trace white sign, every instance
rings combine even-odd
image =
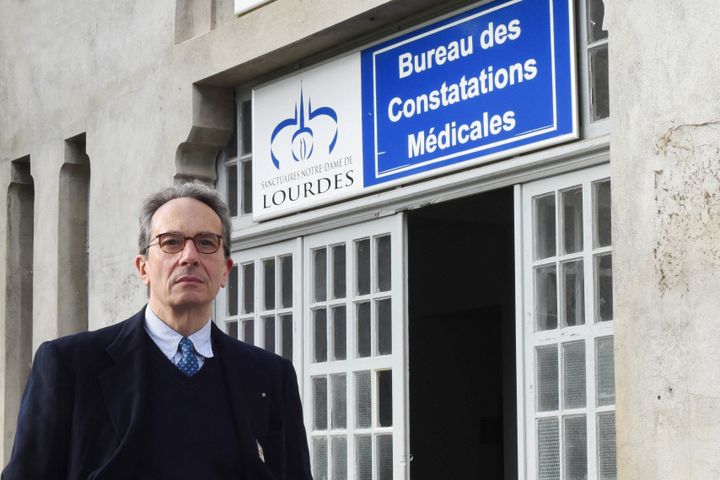
[[[261,87],[253,90],[253,193],[254,219],[261,220],[325,204],[355,195],[361,191],[363,186],[362,174],[363,164],[362,151],[360,54],[356,53]]]
[[[235,14],[239,15],[249,11],[262,5],[270,2],[272,0],[235,0],[234,5]]]

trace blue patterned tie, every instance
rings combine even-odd
[[[188,337],[183,337],[179,343],[179,350],[182,355],[181,360],[177,363],[177,367],[186,375],[190,377],[197,373],[200,367],[199,364],[192,341]]]

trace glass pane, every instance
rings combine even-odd
[[[347,358],[346,337],[346,306],[339,306],[332,309],[333,321],[333,358],[336,360],[344,360]]]
[[[356,478],[359,480],[372,480],[372,437],[368,435],[363,435],[361,436],[356,436],[356,469],[357,467]]]
[[[597,419],[598,425],[598,472],[600,480],[614,480],[617,478],[616,457],[616,444],[615,413],[613,412],[599,414]]]
[[[358,304],[357,305],[357,351],[359,357],[367,357],[371,355],[371,321],[370,302],[363,302]]]
[[[581,251],[583,247],[583,204],[582,187],[578,187],[569,190],[563,191],[561,195],[563,223],[562,224],[564,253],[573,253]]]
[[[346,295],[346,250],[345,245],[337,245],[332,248],[333,274],[333,298],[344,298]]]
[[[392,354],[392,314],[391,299],[383,299],[376,302],[377,312],[377,323],[378,345],[378,353],[381,355],[387,355]]]
[[[241,151],[243,155],[252,152],[252,114],[251,103],[250,99],[245,101],[241,102],[240,110],[241,120]]]
[[[347,428],[347,394],[346,375],[344,374],[339,374],[331,375],[332,400],[331,411],[331,424],[332,428]]]
[[[556,255],[555,212],[555,193],[539,197],[533,199],[534,208],[535,234],[535,258],[540,259],[550,257]]]
[[[611,197],[610,180],[593,183],[593,204],[595,231],[594,247],[611,246]]]
[[[247,214],[252,213],[253,209],[252,198],[252,162],[248,160],[240,162],[242,174],[242,213]]]
[[[238,266],[234,265],[229,273],[228,282],[228,287],[227,294],[228,302],[227,309],[228,315],[232,316],[238,314],[238,285],[239,281],[238,276]]]
[[[568,480],[587,480],[587,436],[586,419],[583,415],[582,417],[570,417],[565,419],[564,424],[564,450],[565,478]]]
[[[327,253],[325,248],[321,248],[313,251],[314,273],[314,301],[325,301],[327,297],[326,286],[327,260]]]
[[[597,402],[599,406],[611,405],[615,403],[614,366],[614,342],[613,337],[604,337],[596,339],[596,355],[597,383],[596,387],[597,395]]]
[[[327,440],[324,436],[319,438],[313,438],[313,478],[316,480],[328,480],[328,463]]]
[[[612,255],[610,253],[602,255],[595,256],[596,307],[596,321],[609,321],[613,319],[613,303],[612,280]]]
[[[280,273],[281,277],[280,282],[281,294],[280,292],[281,308],[290,308],[293,304],[293,271],[292,256],[288,255],[279,258],[280,266]]]
[[[275,320],[274,316],[263,317],[264,333],[264,341],[265,343],[264,348],[269,351],[275,353]]]
[[[243,281],[243,304],[242,313],[250,313],[254,312],[254,264],[251,263],[242,265]]]
[[[536,353],[537,357],[537,399],[538,411],[550,411],[558,409],[558,353],[556,344],[538,348]]]
[[[560,480],[559,432],[559,427],[557,418],[543,418],[538,420],[538,480]]]
[[[326,430],[328,425],[327,420],[328,420],[327,407],[327,378],[323,376],[324,377],[313,377],[313,397],[314,417],[313,430]]]
[[[592,111],[592,119],[597,120],[609,117],[609,88],[608,65],[608,46],[605,44],[590,50],[589,55],[591,83]]]
[[[378,403],[378,418],[379,426],[384,427],[388,427],[392,426],[392,370],[377,371]]]
[[[227,191],[227,203],[230,215],[234,217],[238,215],[238,171],[237,164],[233,164],[226,167],[227,171],[226,187]]]
[[[384,236],[376,239],[377,263],[377,272],[378,280],[377,291],[389,291],[391,288],[391,236]]]
[[[604,0],[587,0],[587,4],[588,36],[589,42],[594,42],[603,39],[608,38],[608,32],[604,27]]]
[[[333,437],[331,441],[332,445],[332,480],[347,480],[347,438],[343,436],[341,437]]]
[[[356,428],[367,428],[371,427],[372,415],[371,390],[371,382],[370,371],[363,371],[355,373],[356,391]]]
[[[393,442],[392,435],[379,435],[377,439],[378,476],[378,480],[393,480]]]
[[[357,278],[356,276],[357,294],[362,295],[370,293],[370,243],[369,239],[355,241],[357,266]]]
[[[242,322],[243,330],[243,336],[242,340],[246,343],[250,344],[254,344],[254,320],[247,320]]]
[[[535,269],[535,288],[536,292],[535,299],[536,329],[539,331],[553,329],[557,328],[557,291],[556,268],[554,264],[549,266],[541,267]]]
[[[281,329],[281,355],[285,358],[292,361],[293,359],[293,329],[292,314],[286,314],[281,316],[280,315]]]
[[[563,344],[563,402],[565,409],[586,407],[586,388],[585,347],[584,341],[577,341]]]
[[[563,285],[563,304],[564,324],[567,326],[583,325],[585,323],[584,314],[584,284],[583,261],[581,260],[561,264],[562,279]]]
[[[226,324],[227,334],[233,338],[238,338],[238,323],[235,321],[229,321],[231,322],[226,322]]]
[[[314,338],[314,362],[323,362],[327,361],[327,313],[325,308],[313,310]]]
[[[263,281],[264,293],[263,297],[264,299],[264,306],[266,310],[275,309],[275,263],[274,259],[263,260],[263,275],[264,283]]]

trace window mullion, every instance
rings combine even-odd
[[[263,306],[262,302],[262,298],[264,291],[262,287],[263,283],[262,259],[260,258],[253,261],[254,276],[253,281],[254,281],[253,296],[254,300],[253,323],[254,326],[253,331],[253,337],[251,340],[252,344],[256,346],[260,346],[259,330],[261,330],[261,314]]]
[[[595,419],[596,403],[595,343],[595,297],[593,243],[595,229],[594,225],[592,180],[587,178],[583,183],[583,254],[585,266],[584,275],[584,280],[586,323],[588,332],[585,343],[586,347],[586,425],[587,441],[586,445],[588,478],[593,478],[597,472],[596,459],[596,423]]]
[[[597,397],[596,386],[596,373],[595,359],[596,355],[595,336],[589,335],[586,341],[586,354],[587,384],[587,459],[589,478],[597,472],[596,457],[596,441],[597,437],[596,422]]]
[[[282,347],[282,329],[280,313],[284,308],[282,304],[282,280],[283,282],[281,267],[281,255],[274,255],[275,271],[275,307],[273,311],[274,332],[274,349],[275,353],[282,356],[284,353]]]

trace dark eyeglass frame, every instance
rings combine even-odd
[[[182,252],[186,246],[187,240],[191,240],[195,247],[196,251],[203,254],[214,254],[219,250],[223,243],[223,239],[222,235],[209,232],[201,232],[192,237],[188,237],[176,232],[165,232],[155,236],[148,245],[148,247],[156,245],[165,253],[170,254],[176,254]],[[214,249],[210,250],[204,247],[202,243],[198,244],[198,240],[203,239],[200,237],[215,237],[218,241],[217,245]],[[167,251],[167,245],[163,246],[163,239],[168,236],[172,236],[181,241],[179,244],[177,249],[173,248]]]

